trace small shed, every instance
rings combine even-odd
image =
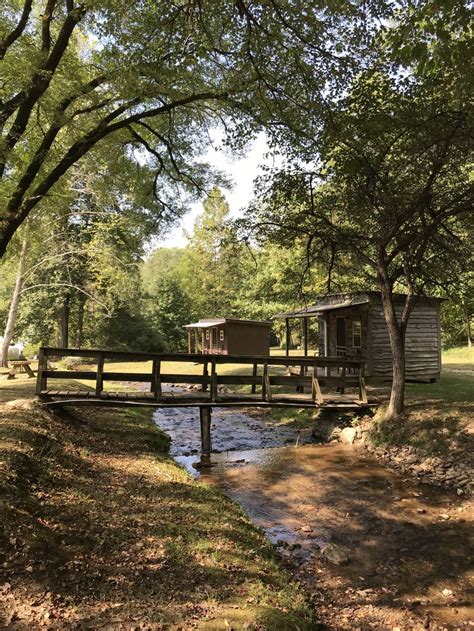
[[[223,318],[215,318],[211,319],[205,319],[184,326],[188,332],[188,352],[230,355],[247,355],[268,356],[270,352],[270,334],[272,323],[267,321],[260,321]]]
[[[296,318],[302,321],[304,352],[308,356],[308,320],[316,317],[318,321],[318,346],[316,354],[320,356],[344,356],[350,359],[365,361],[365,376],[389,381],[392,376],[393,361],[388,330],[384,316],[381,296],[380,292],[370,292],[330,294],[320,298],[315,305],[296,311],[277,315],[286,320],[286,355],[290,354],[291,332],[290,322]],[[418,299],[409,319],[406,334],[406,379],[412,381],[435,381],[439,379],[441,368],[440,303],[442,299],[423,296]],[[400,318],[406,296],[398,293],[394,297],[396,314]]]

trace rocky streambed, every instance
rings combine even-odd
[[[238,503],[278,547],[282,559],[306,587],[324,624],[333,629],[468,629],[473,622],[469,599],[470,575],[472,507],[464,498],[416,481],[410,475],[390,470],[370,453],[347,444],[315,444],[311,431],[272,422],[266,415],[253,417],[241,412],[223,409],[213,411],[212,432],[214,450],[211,469],[198,472],[194,467],[199,458],[200,439],[198,410],[166,410],[155,412],[155,422],[172,437],[171,454],[188,470],[210,484],[215,484]]]
[[[474,489],[473,438],[468,428],[457,431],[455,442],[448,428],[444,427],[433,430],[447,442],[444,455],[437,455],[408,444],[381,446],[377,445],[377,431],[373,423],[373,419],[369,417],[354,420],[347,416],[345,427],[342,419],[327,417],[317,420],[313,432],[313,438],[321,442],[348,444],[363,448],[375,457],[384,461],[387,466],[405,476],[410,476],[424,484],[428,484],[454,492],[459,496],[471,496]]]

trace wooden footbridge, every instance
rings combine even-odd
[[[203,454],[210,452],[210,420],[212,407],[284,407],[351,410],[375,404],[376,400],[369,400],[366,391],[362,362],[339,357],[255,356],[220,355],[177,353],[141,353],[88,349],[40,348],[36,394],[46,406],[81,405],[102,406],[198,407],[200,411]],[[50,363],[66,357],[78,358],[78,370],[53,370]],[[148,372],[130,372],[129,365],[132,361],[152,363]],[[230,391],[229,386],[248,387],[249,393]],[[111,362],[115,368],[122,363],[128,364],[124,370],[106,370]],[[236,368],[235,372],[222,374],[219,370],[230,365]],[[94,381],[92,386],[82,385],[79,381]],[[190,364],[197,370],[189,371]]]

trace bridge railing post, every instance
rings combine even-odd
[[[365,382],[364,373],[364,365],[362,362],[359,369],[359,399],[362,403],[367,404],[368,400]]]
[[[268,369],[268,361],[264,361],[263,365],[262,386],[262,401],[271,401],[272,397],[269,378]]]
[[[47,355],[44,349],[40,348],[39,350],[38,361],[37,379],[36,386],[36,395],[40,396],[41,392],[47,390],[47,378],[45,375],[47,368]]]
[[[252,376],[254,379],[257,375],[257,364],[255,361],[253,364],[252,375]],[[255,394],[256,392],[256,384],[254,381],[251,385],[251,394]]]
[[[323,404],[323,399],[317,373],[317,365],[313,365],[312,382],[312,400],[319,405]]]
[[[104,357],[104,353],[100,351],[98,358],[97,366],[96,381],[96,386],[95,391],[96,397],[100,398],[101,394],[103,390],[103,379]]]
[[[209,375],[208,368],[208,363],[209,362],[205,361],[203,363],[203,377],[205,381],[207,379]],[[204,381],[201,388],[203,392],[206,392],[207,390],[207,383]]]
[[[217,399],[217,380],[216,363],[216,359],[213,357],[211,360],[211,374],[210,393],[210,397],[212,402],[215,402]]]
[[[153,362],[152,370],[151,391],[154,395],[155,399],[159,399],[162,395],[161,378],[161,359],[154,359]]]

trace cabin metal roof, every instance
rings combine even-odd
[[[272,322],[268,321],[245,320],[241,319],[227,318],[207,318],[209,319],[204,319],[197,322],[184,325],[184,328],[209,328],[220,325],[230,323],[249,325],[272,326]]]
[[[369,297],[355,297],[352,299],[344,300],[337,303],[319,303],[296,311],[285,313],[277,314],[275,318],[297,318],[308,317],[329,311],[345,308],[358,305],[367,304],[369,301]]]
[[[319,301],[313,305],[291,312],[276,314],[273,318],[298,318],[313,317],[321,313],[365,304],[369,303],[371,297],[380,297],[380,292],[372,291],[367,292],[331,294],[321,297]],[[444,298],[424,296],[419,297],[425,300],[442,301]],[[394,294],[395,299],[403,299],[407,296],[403,294]],[[340,300],[336,300],[339,296]],[[327,302],[333,300],[335,302]]]

